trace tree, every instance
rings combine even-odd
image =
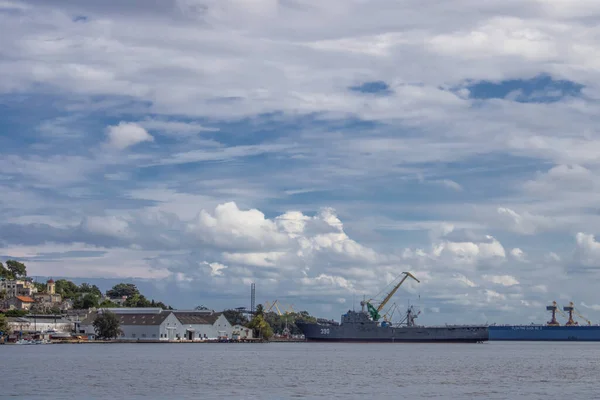
[[[19,278],[22,278],[27,276],[26,268],[25,264],[22,263],[15,260],[6,260],[6,267],[0,262],[0,278],[12,280]]]
[[[24,310],[23,310],[11,309],[13,310],[8,310],[4,312],[4,315],[7,317],[22,317],[28,314],[28,311]]]
[[[47,285],[43,283],[39,282],[33,282],[35,288],[37,289],[38,293],[43,293],[46,291],[47,287]]]
[[[7,291],[4,289],[0,291],[0,300],[2,300],[6,299],[7,295]]]
[[[227,320],[233,325],[244,325],[248,323],[249,322],[248,320],[241,311],[233,309],[228,309],[223,312],[224,315]]]
[[[63,299],[73,299],[77,298],[79,292],[79,288],[76,284],[71,281],[63,279],[58,279],[60,280],[55,281],[55,291],[62,296]]]
[[[8,321],[5,315],[4,314],[0,314],[0,335],[5,335],[9,332],[9,328]]]
[[[119,305],[110,301],[111,300],[105,299],[97,306],[100,308],[119,308]]]
[[[10,272],[4,266],[2,262],[0,262],[0,278],[9,279],[9,276]]]
[[[264,307],[260,304],[256,307],[256,312],[252,320],[248,323],[247,327],[253,329],[254,336],[264,338],[268,340],[273,336],[273,330],[264,317]]]
[[[6,269],[8,269],[12,275],[12,279],[22,278],[27,276],[26,266],[22,263],[15,260],[7,260],[6,263]]]
[[[115,338],[121,333],[120,326],[119,318],[113,313],[103,309],[103,312],[98,314],[93,322],[94,329],[98,337],[102,339],[110,339]]]
[[[137,288],[134,284],[126,283],[119,283],[111,289],[106,292],[106,295],[111,298],[119,298],[125,296],[130,297],[137,294],[141,294]]]
[[[99,288],[95,285],[90,285],[87,283],[82,283],[79,287],[78,289],[79,293],[89,293],[94,295],[99,298],[102,297],[102,293]]]
[[[137,293],[127,298],[124,304],[126,308],[127,307],[132,307],[136,308],[145,307],[149,307],[151,306],[151,302],[146,299],[142,294]]]
[[[98,307],[98,297],[95,295],[91,293],[87,293],[83,296],[78,298],[73,304],[73,308],[76,309],[85,309],[94,308]]]

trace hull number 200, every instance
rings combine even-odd
[[[322,335],[326,335],[330,334],[330,329],[326,328],[322,328],[320,331],[320,332]]]

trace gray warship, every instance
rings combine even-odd
[[[405,313],[403,318],[399,323],[393,324],[386,316],[379,315],[383,308],[404,281],[409,277],[419,282],[410,272],[403,272],[403,278],[376,308],[372,300],[361,302],[362,310],[358,311],[349,310],[346,314],[342,314],[341,323],[319,319],[315,324],[297,320],[296,324],[303,333],[307,341],[334,342],[394,342],[398,343],[413,342],[441,342],[472,343],[485,342],[489,339],[488,327],[484,325],[455,325],[433,326],[420,326],[414,323],[420,312],[415,311],[414,307],[410,306]],[[383,317],[383,322],[379,320]]]

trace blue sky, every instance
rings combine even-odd
[[[562,8],[562,2],[546,0],[533,7],[517,2],[491,1],[481,8],[466,0],[457,1],[452,15],[442,4],[421,8],[418,3],[383,0],[377,2],[262,0],[93,1],[13,0],[0,2],[0,34],[5,44],[0,49],[0,105],[0,259],[16,258],[26,262],[32,276],[66,277],[107,287],[122,280],[137,282],[148,295],[185,309],[202,303],[216,309],[248,305],[250,282],[256,282],[258,302],[279,299],[321,316],[335,318],[352,306],[352,299],[375,295],[402,271],[411,270],[422,283],[408,283],[394,300],[403,305],[409,300],[422,306],[421,322],[543,322],[547,302],[574,303],[587,318],[600,321],[598,214],[600,143],[598,136],[598,75],[594,53],[597,35],[586,19],[600,12],[600,6]]]

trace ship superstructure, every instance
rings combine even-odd
[[[399,323],[392,323],[389,313],[381,314],[385,306],[408,277],[418,282],[420,281],[409,272],[402,272],[403,277],[384,298],[381,302],[377,302],[373,299],[361,302],[362,310],[358,311],[349,310],[346,314],[342,314],[341,323],[329,322],[306,323],[297,321],[297,326],[301,329],[308,341],[339,342],[466,342],[474,343],[488,340],[488,331],[486,325],[472,325],[419,326],[414,322],[420,313],[410,305]]]

